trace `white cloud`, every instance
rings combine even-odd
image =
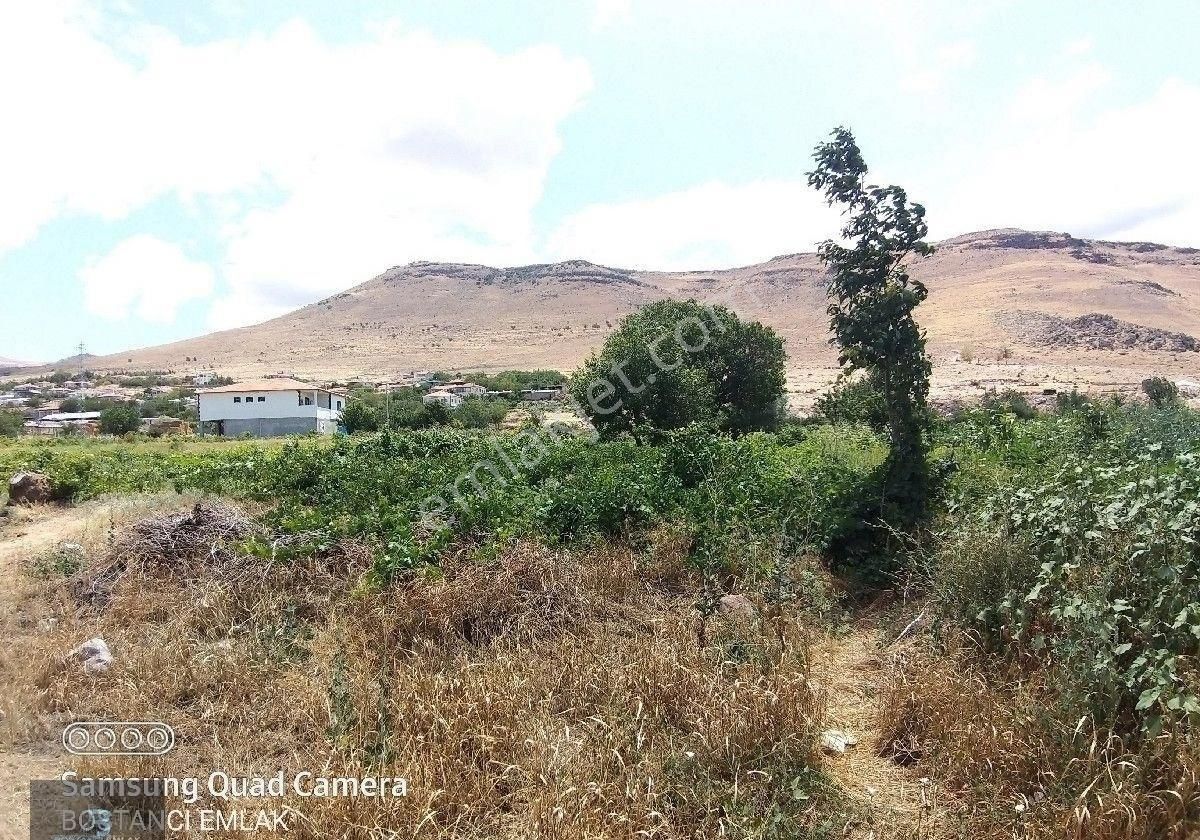
[[[1200,132],[1200,87],[1180,80],[1168,80],[1143,102],[1097,109],[1094,104],[1109,92],[1110,74],[1102,67],[1089,62],[1057,78],[1038,78],[1020,87],[1007,108],[1001,108],[989,143],[960,149],[952,160],[942,156],[929,172],[872,172],[872,181],[909,186],[911,197],[927,205],[933,239],[997,227],[1057,230],[1088,237],[1150,241],[1194,247],[1200,227],[1200,159],[1191,148]],[[651,198],[585,207],[564,220],[548,239],[547,250],[550,258],[584,257],[601,263],[649,269],[686,269],[747,264],[783,253],[812,249],[815,243],[836,234],[840,221],[802,181],[762,181],[745,184],[710,183]]]
[[[1016,93],[1008,109],[1009,120],[1040,130],[1049,125],[1074,118],[1077,112],[1097,94],[1111,83],[1112,77],[1106,68],[1097,61],[1088,61],[1073,68],[1061,78],[1035,77],[1023,85]]]
[[[1089,36],[1085,36],[1068,42],[1063,49],[1063,54],[1070,58],[1078,57],[1090,53],[1094,47],[1094,40]]]
[[[633,7],[633,0],[594,0],[595,5],[592,22],[593,29],[602,30],[618,24],[628,24],[632,19]]]
[[[1200,87],[1180,80],[1167,80],[1145,101],[1088,112],[1076,107],[1105,88],[1106,72],[1096,68],[1080,71],[1058,86],[1040,83],[1022,90],[1013,106],[1018,114],[1039,119],[1014,126],[1015,140],[979,152],[968,171],[943,173],[949,186],[930,198],[931,214],[940,236],[1003,225],[1064,231],[1080,236],[1158,241],[1169,244],[1194,245],[1200,225],[1200,159],[1194,152],[1195,137],[1200,136]]]
[[[505,55],[474,42],[445,41],[390,21],[361,42],[330,44],[299,21],[266,35],[188,45],[163,28],[115,23],[74,2],[4,4],[0,13],[0,108],[7,126],[0,139],[0,253],[23,245],[49,220],[70,213],[117,219],[162,197],[177,196],[187,205],[222,209],[227,258],[221,269],[229,293],[213,310],[215,327],[250,322],[363,280],[389,265],[419,258],[510,260],[532,256],[531,216],[551,161],[560,149],[559,125],[580,104],[592,81],[585,63],[544,45]]]
[[[169,323],[174,321],[178,307],[188,301],[206,297],[212,292],[214,284],[213,271],[208,265],[190,259],[175,245],[149,235],[137,235],[121,242],[106,255],[88,261],[79,274],[84,290],[85,304],[92,313],[111,320],[120,320],[129,317],[131,307],[139,318],[150,322]]]
[[[739,185],[711,183],[649,199],[590,206],[566,218],[546,244],[551,259],[582,258],[623,267],[670,270],[705,269],[750,264],[782,254],[814,249],[815,244],[835,234],[840,224],[835,212],[826,207],[818,194],[801,181],[762,181]]]
[[[976,48],[971,40],[960,40],[940,47],[933,51],[932,60],[925,60],[901,77],[899,81],[900,88],[908,93],[929,94],[940,91],[954,74],[969,68],[976,60]]]

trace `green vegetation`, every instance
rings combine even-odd
[[[813,412],[813,421],[834,424],[845,423],[866,425],[878,431],[885,431],[888,426],[888,415],[884,397],[872,375],[853,379],[843,378],[830,390],[817,400]]]
[[[1024,421],[1000,405],[968,412],[939,431],[940,448],[957,463],[940,520],[915,570],[937,629],[924,655],[909,661],[894,688],[886,717],[896,755],[904,760],[922,759],[951,782],[972,786],[979,802],[1030,802],[1021,819],[1021,837],[1062,837],[1084,823],[1089,837],[1182,837],[1200,823],[1197,728],[1200,712],[1200,415],[1179,407],[1143,408],[1087,402],[1082,406]],[[1012,822],[1011,805],[980,813],[992,831]],[[990,727],[972,728],[970,720],[989,720]]]
[[[423,392],[413,388],[397,388],[387,394],[368,389],[351,392],[346,409],[342,412],[342,421],[350,434],[375,432],[387,428],[395,430],[433,428],[439,426],[454,426],[460,428],[485,428],[498,425],[514,404],[511,400],[491,397],[474,397],[465,399],[459,407],[451,409],[439,402],[424,403]]]
[[[1160,408],[1168,407],[1178,402],[1180,395],[1178,386],[1171,380],[1163,377],[1154,377],[1144,380],[1141,384],[1141,388],[1148,398],[1153,406]]]
[[[571,378],[570,392],[603,437],[627,433],[640,438],[657,431],[679,429],[695,423],[735,433],[776,428],[782,413],[785,356],[782,341],[772,330],[756,322],[744,322],[725,307],[702,305],[694,301],[665,300],[654,303],[623,319],[599,353],[593,354]]]
[[[17,437],[21,432],[24,421],[22,413],[18,411],[0,409],[0,437]]]
[[[456,379],[462,379],[482,386],[491,391],[509,391],[519,396],[520,391],[533,388],[553,387],[567,382],[568,377],[560,371],[547,369],[529,370],[509,370],[491,374],[479,372],[439,372],[434,375],[437,380],[444,382]]]
[[[928,631],[898,660],[884,695],[885,748],[969,797],[974,836],[1010,836],[1016,819],[1023,837],[1056,838],[1085,824],[1084,837],[1184,837],[1175,828],[1200,826],[1197,726],[1200,715],[1200,415],[1178,404],[1157,408],[1090,400],[1058,412],[1030,415],[1016,395],[999,393],[980,406],[931,423],[930,461],[943,467],[942,496],[930,500],[932,522],[894,563],[897,584],[917,598]],[[32,468],[49,474],[59,498],[79,500],[105,493],[166,489],[247,499],[264,530],[238,547],[271,568],[346,568],[342,557],[361,557],[348,588],[380,596],[437,599],[444,574],[450,586],[483,586],[498,569],[509,575],[530,543],[563,559],[543,561],[530,593],[558,574],[592,573],[587,558],[620,556],[631,574],[651,575],[643,564],[668,544],[685,565],[700,616],[733,581],[775,597],[820,602],[824,585],[796,571],[798,562],[832,558],[875,494],[890,439],[865,423],[830,422],[731,436],[699,424],[660,432],[651,439],[578,437],[555,429],[498,433],[443,427],[329,439],[299,438],[285,442],[19,441],[0,443],[0,471]],[[721,656],[768,670],[773,659],[735,644]],[[769,785],[761,790],[776,813],[795,818],[785,791]],[[71,573],[75,558],[48,554],[38,568],[46,575]],[[479,634],[482,619],[470,612],[446,620]],[[827,782],[813,776],[800,791],[820,791]],[[778,766],[786,781],[810,771]]]
[[[848,248],[830,240],[821,244],[818,254],[831,273],[828,287],[831,328],[840,352],[839,362],[847,374],[864,369],[882,397],[891,447],[880,477],[881,494],[877,516],[864,509],[864,520],[879,518],[891,525],[909,529],[922,520],[929,503],[927,452],[928,414],[926,406],[931,366],[925,351],[925,338],[912,313],[928,294],[924,285],[910,277],[904,261],[911,255],[928,256],[934,249],[923,240],[928,231],[922,206],[908,201],[905,191],[897,186],[882,187],[866,184],[867,166],[851,132],[838,127],[830,139],[815,149],[816,168],[808,176],[808,184],[822,192],[830,206],[841,206],[848,217],[841,234],[852,246]]]
[[[100,430],[103,434],[118,435],[136,432],[140,429],[141,416],[137,408],[129,405],[117,405],[105,409],[101,412],[99,420]]]

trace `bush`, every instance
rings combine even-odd
[[[1154,407],[1163,408],[1179,403],[1179,388],[1173,381],[1163,377],[1151,377],[1141,382],[1141,389],[1147,396]]]
[[[15,437],[19,435],[23,427],[24,420],[22,414],[18,412],[6,410],[0,410],[0,437]]]
[[[851,381],[841,381],[818,399],[814,407],[814,419],[831,424],[864,424],[880,432],[888,427],[887,407],[883,395],[873,377],[868,376]]]
[[[589,358],[571,380],[571,393],[602,436],[682,428],[698,422],[723,431],[740,432],[776,427],[782,412],[785,356],[781,339],[770,329],[756,322],[744,322],[723,306],[708,307],[692,301],[663,300],[649,305],[624,319],[599,352]]]
[[[983,397],[981,404],[984,408],[1009,414],[1023,420],[1033,419],[1037,415],[1037,411],[1023,394],[1013,389],[1007,389],[999,394],[994,391],[990,392]]]
[[[115,435],[121,435],[138,431],[141,425],[141,416],[137,408],[125,404],[108,408],[101,412],[99,420],[101,433]]]
[[[1059,412],[1065,412],[1080,411],[1087,408],[1091,405],[1091,401],[1086,395],[1079,392],[1075,387],[1069,392],[1060,392],[1056,394],[1056,406]]]
[[[501,423],[510,410],[511,404],[505,400],[479,397],[472,397],[464,400],[453,412],[453,424],[466,428],[485,428],[497,425]]]
[[[353,434],[363,432],[374,432],[379,430],[380,421],[377,409],[362,400],[349,400],[341,415],[341,423],[345,426],[348,433]]]

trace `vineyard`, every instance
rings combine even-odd
[[[1000,401],[936,421],[932,444],[934,518],[917,535],[889,540],[890,557],[838,554],[863,531],[862,504],[876,494],[887,443],[866,424],[799,424],[733,437],[690,426],[642,442],[522,430],[499,433],[442,428],[270,443],[13,442],[0,445],[0,470],[44,472],[61,502],[85,506],[136,496],[161,509],[195,508],[190,516],[111,523],[65,558],[56,547],[28,564],[35,583],[21,614],[55,620],[49,632],[16,627],[0,675],[18,686],[5,736],[16,743],[42,737],[63,716],[162,715],[176,721],[195,765],[325,763],[349,772],[385,769],[407,774],[417,794],[403,800],[305,805],[310,836],[372,836],[370,826],[407,825],[419,836],[839,837],[856,830],[880,836],[1186,837],[1200,825],[1200,664],[1200,415],[1181,407],[1150,408],[1084,402],[1024,418]],[[953,807],[892,817],[828,773],[817,748],[827,701],[810,677],[812,643],[838,634],[882,590],[889,596],[876,615],[882,638],[911,629],[903,643],[886,649],[878,725],[882,759],[933,780]],[[31,674],[30,665],[80,634],[104,636],[125,658],[120,686],[67,671]],[[744,596],[749,610],[726,610],[730,596]]]

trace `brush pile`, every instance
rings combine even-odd
[[[197,502],[190,512],[174,513],[145,519],[133,525],[126,535],[113,547],[112,558],[149,564],[175,565],[185,561],[203,560],[214,565],[220,565],[235,558],[235,544],[261,530],[259,525],[237,508],[219,503]]]

